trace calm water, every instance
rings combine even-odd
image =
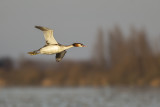
[[[109,87],[105,88],[0,88],[0,107],[160,107],[160,89],[155,89],[125,88],[114,88]]]

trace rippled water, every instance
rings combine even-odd
[[[160,89],[154,89],[126,88],[108,87],[106,88],[0,88],[0,107],[160,107]]]

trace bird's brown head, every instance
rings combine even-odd
[[[75,47],[87,47],[81,43],[73,43],[72,45]]]

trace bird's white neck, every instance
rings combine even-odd
[[[66,45],[68,46],[64,46],[64,48],[65,50],[71,48],[75,46],[71,45]]]

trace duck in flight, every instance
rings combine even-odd
[[[66,50],[73,47],[84,47],[86,46],[81,43],[74,43],[70,45],[63,45],[58,43],[55,39],[53,35],[53,30],[45,27],[40,26],[36,26],[34,27],[42,31],[43,31],[44,35],[44,36],[46,43],[43,47],[37,50],[30,52],[27,53],[31,55],[44,54],[50,55],[52,54],[56,54],[56,60],[57,62],[61,61],[64,56],[65,55],[67,51]]]

